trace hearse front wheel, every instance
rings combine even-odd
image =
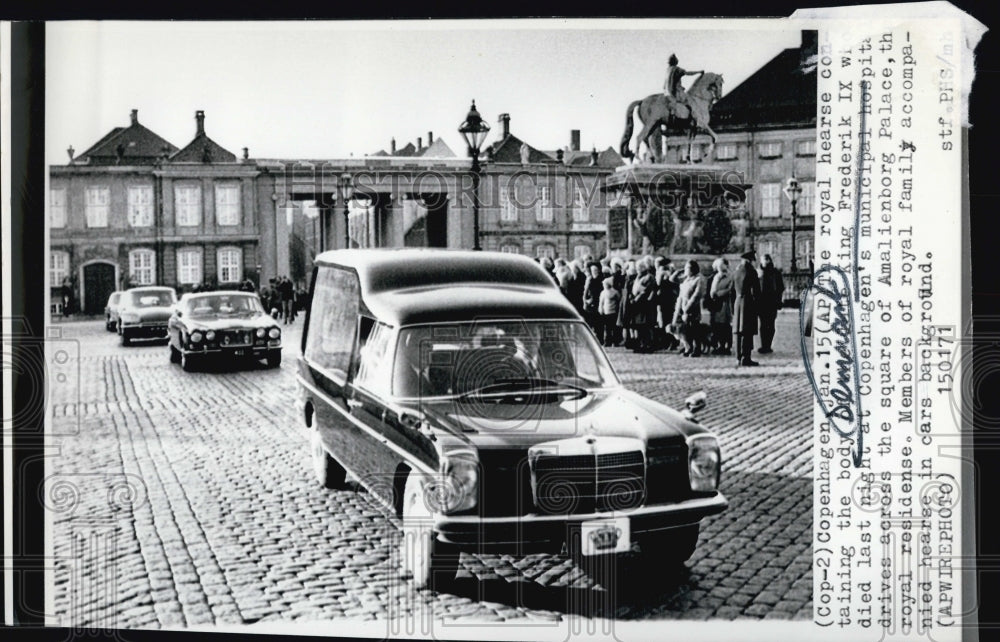
[[[697,545],[699,534],[699,524],[661,531],[655,531],[639,535],[638,540],[642,559],[650,565],[662,568],[665,565],[679,565],[689,559],[694,552]]]
[[[425,498],[424,486],[418,473],[410,473],[405,484],[402,507],[402,536],[400,542],[400,556],[403,571],[411,574],[416,589],[429,588],[454,579],[458,567],[460,552],[454,545],[438,541],[433,529],[432,513]]]

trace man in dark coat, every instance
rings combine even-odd
[[[783,279],[780,272],[774,265],[770,255],[764,255],[761,265],[760,279],[761,299],[759,306],[760,330],[761,344],[758,352],[762,354],[772,353],[772,343],[775,332],[775,323],[777,312],[781,307],[784,288]]]
[[[751,250],[741,256],[741,264],[734,270],[733,285],[736,296],[733,312],[733,319],[734,327],[737,337],[737,350],[738,366],[755,366],[760,365],[751,359],[751,355],[753,347],[753,337],[757,332],[757,315],[761,295],[759,278],[753,263],[756,259],[756,253]]]

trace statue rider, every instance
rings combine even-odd
[[[681,103],[687,105],[687,95],[681,81],[684,76],[693,75],[699,75],[704,73],[704,71],[688,71],[678,66],[678,60],[675,54],[671,54],[669,59],[666,80],[664,86],[664,94]]]

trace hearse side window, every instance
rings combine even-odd
[[[330,371],[333,375],[346,380],[355,341],[359,306],[359,286],[356,274],[341,269],[325,267],[319,271],[313,296],[310,324],[305,349],[305,357],[314,364]]]
[[[370,332],[360,345],[358,371],[355,380],[356,385],[366,388],[374,392],[389,392],[389,382],[392,365],[391,355],[387,354],[392,336],[392,328],[386,324],[375,322]]]

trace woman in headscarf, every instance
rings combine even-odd
[[[618,324],[622,329],[622,334],[625,347],[630,348],[634,347],[635,343],[635,331],[632,325],[632,288],[637,276],[635,262],[630,260],[626,263],[625,272],[624,286],[621,292],[621,296],[620,311],[618,319]]]
[[[727,261],[720,257],[713,262],[715,274],[710,287],[710,295],[713,305],[711,312],[711,321],[715,347],[712,354],[723,355],[732,355],[732,315],[733,283]]]
[[[631,313],[632,324],[636,333],[635,352],[650,352],[653,347],[653,329],[656,319],[655,301],[657,290],[652,261],[644,258],[637,264],[637,276],[632,286],[631,292],[632,296]]]
[[[701,347],[697,337],[702,315],[702,300],[704,296],[705,285],[697,261],[689,260],[685,266],[685,277],[680,286],[673,321],[681,327],[682,355],[687,356],[698,357],[701,353]]]

